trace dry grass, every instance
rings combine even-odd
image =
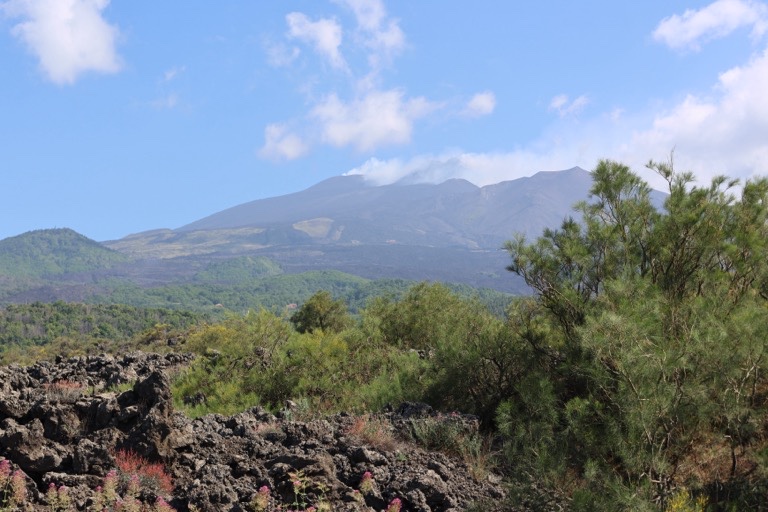
[[[56,382],[43,384],[43,388],[45,392],[51,399],[55,399],[67,403],[76,401],[83,393],[85,389],[85,385],[81,383],[67,380],[61,380]]]
[[[397,439],[389,422],[377,418],[373,418],[369,415],[363,415],[355,418],[354,422],[348,431],[348,434],[373,447],[385,451],[396,451],[402,447],[402,443]]]

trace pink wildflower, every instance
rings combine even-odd
[[[158,497],[155,503],[155,510],[158,512],[171,512],[175,510],[161,497]]]
[[[24,473],[17,469],[11,476],[11,488],[12,492],[11,501],[16,504],[21,504],[27,499],[27,491],[25,477]]]
[[[386,512],[400,512],[402,504],[401,500],[398,498],[394,498],[389,504],[386,510]]]
[[[116,470],[112,470],[107,473],[104,479],[103,485],[103,489],[104,499],[110,503],[114,503],[118,498],[117,488],[118,482],[118,478]]]
[[[374,491],[374,482],[372,474],[370,471],[366,471],[363,475],[360,484],[360,491],[365,494],[368,494]]]
[[[268,486],[264,485],[259,488],[257,495],[254,498],[252,502],[252,508],[257,512],[263,512],[267,510],[269,506],[270,500],[270,490]]]
[[[68,488],[63,485],[58,488],[57,503],[58,507],[63,510],[69,510],[72,504]]]
[[[3,459],[0,463],[0,485],[4,484],[8,479],[11,473],[10,463],[7,459]]]

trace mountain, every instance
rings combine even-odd
[[[403,180],[386,186],[373,186],[361,176],[341,176],[328,179],[300,192],[237,205],[175,229],[156,229],[100,244],[68,229],[35,231],[0,241],[0,303],[63,300],[90,301],[122,301],[135,305],[164,306],[216,305],[222,301],[247,306],[233,291],[263,301],[274,289],[275,305],[301,301],[304,295],[287,276],[313,272],[310,282],[354,294],[374,287],[364,283],[379,279],[447,282],[510,293],[527,293],[524,281],[505,270],[509,257],[501,246],[519,232],[535,239],[545,228],[558,226],[576,202],[587,198],[592,176],[578,167],[480,187],[456,178],[436,185]]]
[[[454,179],[438,184],[403,182],[374,187],[359,175],[333,177],[297,193],[248,202],[213,214],[178,228],[145,232],[104,243],[108,247],[141,260],[166,261],[167,265],[194,265],[199,261],[231,258],[247,255],[266,257],[275,262],[288,274],[317,270],[337,270],[370,279],[395,278],[451,282],[515,293],[525,292],[524,284],[505,270],[509,257],[500,247],[518,232],[535,239],[546,227],[558,227],[563,218],[571,214],[573,203],[587,198],[592,178],[586,170],[575,168],[556,172],[540,172],[530,177],[479,187],[465,180]]]

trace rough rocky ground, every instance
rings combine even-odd
[[[330,506],[329,510],[386,510],[392,499],[400,498],[403,511],[438,511],[463,510],[481,504],[481,510],[493,510],[505,494],[493,475],[473,476],[469,467],[458,459],[393,440],[425,417],[436,417],[429,407],[410,403],[371,419],[342,414],[306,422],[292,420],[290,413],[275,416],[258,407],[230,417],[211,415],[193,420],[174,410],[170,390],[170,374],[190,361],[190,356],[175,354],[161,355],[137,353],[117,358],[109,356],[83,357],[26,367],[12,366],[0,368],[0,460],[9,459],[12,468],[23,470],[32,510],[53,510],[45,502],[45,491],[51,483],[68,486],[76,510],[90,509],[94,490],[114,466],[118,450],[130,450],[152,462],[162,463],[175,483],[169,501],[176,510],[221,511],[253,510],[252,503],[260,488],[267,487],[269,494],[268,510]],[[476,428],[471,417],[451,417],[469,429]],[[149,503],[156,497],[146,493],[142,497]],[[368,471],[370,483],[361,482]]]

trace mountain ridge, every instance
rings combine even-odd
[[[469,248],[498,248],[518,230],[532,236],[561,220],[565,211],[562,205],[567,204],[568,210],[575,201],[585,198],[591,184],[590,174],[581,168],[575,167],[565,171],[541,172],[529,177],[479,187],[465,180],[454,179],[435,184],[398,182],[377,186],[368,184],[358,175],[334,177],[299,192],[240,204],[177,228],[175,232],[207,231],[226,229],[284,226],[319,219],[331,219],[336,230],[329,229],[337,243],[385,243],[392,240],[410,244],[433,246],[462,245]],[[531,215],[524,219],[522,214],[533,209],[547,213],[541,216]],[[413,236],[422,233],[436,233],[436,237]],[[558,181],[567,181],[567,186],[552,186]],[[400,239],[406,231],[409,235],[405,241]],[[367,221],[364,227],[358,226],[360,220]]]

